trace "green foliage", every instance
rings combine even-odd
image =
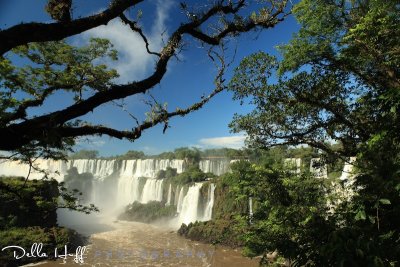
[[[117,155],[117,159],[127,160],[136,159],[144,159],[146,157],[145,153],[141,151],[129,150],[124,155],[118,156]]]
[[[305,174],[292,177],[288,174],[258,165],[242,174],[236,189],[240,198],[252,193],[258,203],[246,244],[248,255],[262,254],[277,249],[287,258],[294,260],[295,265],[320,266],[395,266],[399,265],[400,215],[400,197],[397,186],[400,182],[400,142],[399,138],[400,86],[399,50],[400,46],[400,7],[397,0],[347,1],[302,0],[292,9],[302,28],[288,44],[280,47],[284,59],[279,63],[276,58],[261,52],[245,58],[237,69],[230,83],[235,98],[243,102],[248,100],[256,108],[248,115],[236,115],[231,125],[234,132],[246,132],[251,146],[261,148],[278,145],[293,145],[306,144],[325,153],[324,155],[335,171],[333,177],[337,177],[344,159],[357,155],[356,167],[359,172],[352,187],[356,193],[351,199],[341,198],[333,213],[327,213],[325,205],[337,197],[327,185],[319,185]],[[335,145],[328,144],[327,140],[334,141]],[[277,73],[277,79],[272,78]]]
[[[96,150],[81,150],[69,156],[69,159],[95,159],[99,157],[99,152]]]
[[[216,183],[216,187],[214,195],[213,217],[211,221],[190,223],[189,225],[182,224],[178,232],[181,235],[193,240],[216,244],[220,244],[232,247],[238,247],[244,245],[242,237],[246,229],[247,223],[243,224],[241,217],[248,213],[247,199],[238,198],[233,189],[237,185],[238,177],[241,173],[243,166],[250,166],[248,162],[243,161],[235,163],[232,167],[232,173],[227,173],[215,179],[212,183]],[[202,189],[207,187],[203,185]]]
[[[212,244],[218,244],[228,246],[234,248],[243,246],[243,243],[241,237],[244,228],[233,218],[227,219],[221,218],[205,222],[201,222],[189,223],[189,225],[182,224],[182,225],[178,231],[178,234],[185,237],[195,241],[199,241],[206,242]]]
[[[58,200],[59,194],[57,181],[53,180],[49,181],[36,181],[38,180],[28,181],[24,187],[25,182],[23,178],[4,178],[4,177],[0,179],[0,229],[7,229],[13,227],[40,226],[45,227],[52,227],[57,225],[57,217],[56,210],[58,206]]]
[[[200,150],[196,148],[192,148],[182,147],[183,148],[178,148],[174,150],[174,154],[175,153],[177,159],[185,159],[189,162],[187,163],[193,164],[199,162],[200,160],[201,155],[200,154]]]
[[[143,204],[136,202],[128,205],[125,210],[118,218],[122,220],[137,221],[146,223],[150,223],[158,220],[171,218],[175,216],[176,212],[176,206],[171,205],[166,207],[165,203],[160,202],[156,201],[150,201],[149,203]]]
[[[90,213],[98,210],[93,204],[87,205],[83,205],[80,201],[82,193],[76,190],[66,188],[63,183],[59,183],[55,180],[29,180],[25,182],[25,179],[21,177],[0,177],[0,229],[6,229],[12,227],[22,227],[31,226],[52,227],[57,225],[57,216],[56,212],[57,208],[66,208],[79,211],[86,213]]]
[[[85,200],[89,199],[90,199],[93,185],[93,178],[94,180],[93,174],[89,173],[85,173],[79,174],[77,169],[75,166],[67,171],[67,173],[64,177],[64,186],[70,190],[74,190],[79,192],[81,197],[80,196],[80,201],[84,200],[83,202],[88,202]]]
[[[167,179],[172,178],[177,176],[177,169],[169,167],[167,167],[166,170],[161,170],[157,173],[157,177],[158,179],[162,179],[167,178]]]
[[[62,252],[66,244],[69,252],[75,252],[76,248],[85,244],[86,240],[76,232],[70,229],[58,227],[46,228],[36,227],[16,228],[12,228],[0,231],[0,246],[1,248],[12,245],[23,247],[29,253],[33,243],[43,243],[42,253],[46,253],[49,257],[54,256],[54,249],[56,248]],[[15,260],[11,249],[5,251],[0,254],[0,261],[3,266],[20,266],[29,263],[44,260],[39,258],[34,258],[24,257],[18,260]]]
[[[46,6],[46,12],[50,14],[53,19],[60,21],[67,21],[71,20],[70,10],[72,5],[72,0],[48,0],[48,2]]]
[[[108,68],[105,64],[99,64],[99,59],[106,59],[117,60],[117,54],[108,40],[93,37],[88,45],[80,47],[71,46],[65,41],[58,41],[39,43],[30,43],[13,49],[12,54],[22,59],[21,66],[13,64],[10,53],[0,59],[0,85],[2,89],[0,93],[0,127],[9,126],[10,121],[32,119],[27,113],[27,108],[40,106],[51,95],[59,91],[66,91],[74,94],[74,102],[80,102],[84,94],[102,91],[106,90],[118,76],[116,71]],[[74,144],[74,138],[64,138],[56,131],[49,131],[48,133],[38,137],[33,141],[26,144],[17,150],[24,157],[32,157],[37,156],[40,150],[42,157],[58,158],[64,157]],[[69,126],[77,126],[85,124],[79,120],[71,121],[64,125]]]
[[[326,197],[331,189],[327,181],[320,179],[315,179],[314,176],[305,174],[297,175],[293,173],[262,166],[248,165],[247,168],[241,168],[237,174],[239,181],[234,189],[239,198],[247,198],[251,196],[253,200],[253,215],[251,219],[247,215],[242,217],[243,225],[247,221],[252,221],[243,237],[246,247],[245,253],[249,256],[263,255],[266,251],[271,252],[276,249],[285,257],[295,261],[300,266],[312,263],[318,266],[329,266],[329,260],[319,256],[322,241],[324,237],[314,238],[318,235],[327,234],[333,227],[334,221],[330,222]]]
[[[0,177],[0,247],[14,245],[23,247],[26,251],[30,251],[32,244],[37,243],[43,243],[44,246],[42,251],[50,255],[54,255],[54,248],[63,248],[67,244],[69,251],[73,251],[79,245],[83,245],[85,241],[79,234],[72,230],[64,228],[57,227],[57,216],[56,209],[60,207],[59,198],[66,194],[71,197],[71,207],[77,209],[76,199],[69,194],[63,191],[59,192],[60,185],[54,180],[30,180],[25,182],[24,178],[12,177]],[[33,258],[25,257],[17,261],[14,258],[11,250],[0,253],[0,261],[3,266],[16,266],[40,260],[39,258]]]
[[[211,173],[203,173],[199,168],[197,165],[190,165],[185,172],[183,172],[172,178],[172,183],[176,184],[180,184],[182,185],[190,183],[199,182],[205,181],[208,177],[209,178],[215,177],[215,175]]]
[[[238,159],[247,157],[243,150],[240,150],[228,148],[220,148],[216,149],[205,149],[205,150],[201,152],[201,157],[204,158],[212,158],[214,157],[219,158]]]

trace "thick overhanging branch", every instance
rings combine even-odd
[[[166,123],[167,125],[169,119],[176,116],[184,116],[192,112],[201,108],[205,104],[213,97],[220,92],[224,90],[224,86],[219,85],[210,95],[198,102],[185,109],[178,109],[173,112],[167,112],[159,114],[157,117],[150,121],[146,121],[136,127],[130,131],[123,131],[103,126],[95,126],[87,125],[79,127],[61,127],[56,129],[62,137],[75,137],[91,135],[107,135],[115,138],[122,139],[128,139],[132,141],[138,139],[141,135],[143,131],[161,123]]]
[[[274,14],[256,19],[245,19],[246,23],[238,22],[231,22],[212,36],[198,34],[202,25],[214,16],[228,14],[237,14],[245,4],[245,0],[241,0],[234,4],[230,0],[224,5],[225,1],[219,1],[214,5],[191,21],[181,24],[171,35],[165,45],[158,54],[154,72],[144,80],[123,84],[109,86],[107,90],[98,91],[93,95],[64,109],[21,121],[15,121],[0,130],[0,140],[10,140],[8,141],[0,141],[0,149],[11,151],[36,141],[43,141],[48,140],[50,136],[66,137],[93,134],[107,134],[114,137],[120,137],[132,139],[138,138],[143,130],[163,122],[167,123],[168,118],[175,116],[184,115],[203,106],[210,98],[222,89],[222,82],[210,96],[184,110],[179,110],[175,112],[159,114],[158,118],[143,123],[132,131],[127,132],[110,129],[100,126],[87,126],[74,128],[67,126],[68,122],[86,114],[103,104],[141,93],[145,93],[156,85],[160,83],[166,72],[168,62],[179,50],[184,35],[189,35],[201,41],[206,41],[213,46],[222,43],[225,37],[259,28],[271,28],[284,17],[284,3]],[[125,6],[129,7],[142,1],[134,1],[128,5],[127,1],[119,0],[107,13],[109,18],[119,16],[123,21],[126,17],[122,13]],[[43,97],[24,104],[16,109],[18,114],[24,114],[29,106],[40,106],[47,97]],[[126,21],[130,25],[132,30],[136,32],[140,31],[133,22]],[[39,39],[35,41],[57,40],[59,34],[48,39]],[[65,24],[73,26],[76,21],[72,21]],[[53,23],[54,27],[64,27],[57,23]],[[39,28],[38,35],[44,34]],[[61,38],[69,35],[64,32]],[[92,17],[85,19],[96,20]],[[0,35],[5,34],[3,30]],[[145,44],[148,44],[145,37]],[[105,19],[105,23],[110,20]],[[90,22],[81,22],[85,24]],[[282,14],[281,18],[277,17]],[[75,29],[76,33],[80,32]]]
[[[117,0],[112,2],[109,8],[102,12],[95,15],[90,16],[66,22],[44,23],[38,23],[34,22],[30,23],[23,23],[4,30],[0,31],[0,55],[2,55],[13,48],[22,45],[33,42],[57,41],[83,32],[101,25],[105,25],[111,20],[119,16],[127,9],[134,6],[143,1],[144,0]]]
[[[220,62],[218,73],[214,80],[216,88],[206,97],[204,97],[199,101],[184,109],[177,108],[175,111],[171,112],[164,111],[159,113],[155,118],[146,121],[129,131],[123,131],[103,126],[97,126],[87,125],[79,127],[62,127],[58,129],[60,135],[64,137],[74,137],[90,135],[106,135],[120,139],[128,139],[132,141],[138,139],[141,135],[143,131],[161,123],[165,123],[164,132],[168,126],[168,120],[173,117],[178,116],[184,116],[203,107],[208,102],[216,95],[225,89],[223,77],[227,66],[222,55],[215,52],[214,53]]]
[[[192,30],[197,28],[215,14],[220,13],[234,13],[238,12],[244,1],[241,1],[234,7],[230,5],[226,6],[218,5],[211,7],[203,16],[195,21],[181,25],[171,36],[169,40],[162,50],[158,59],[154,73],[144,80],[122,85],[114,85],[108,90],[99,92],[92,96],[63,110],[58,111],[23,122],[15,126],[15,130],[18,131],[18,128],[35,127],[44,127],[51,128],[83,115],[92,111],[97,107],[107,102],[128,97],[136,94],[143,93],[150,89],[160,82],[166,72],[168,63],[170,59],[174,54],[180,43],[184,34],[189,34]],[[274,20],[268,22],[266,19],[265,23],[254,23],[250,22],[245,26],[229,27],[216,37],[215,42],[219,44],[222,40],[220,36],[226,36],[228,33],[233,34],[244,31],[244,27],[248,31],[261,25],[264,28],[273,27],[277,22]]]
[[[8,114],[8,116],[3,116],[0,120],[1,123],[6,124],[14,120],[20,119],[24,119],[27,116],[26,111],[28,108],[33,107],[41,106],[47,97],[57,90],[66,89],[70,89],[74,87],[73,85],[65,85],[63,86],[52,86],[45,89],[41,95],[34,99],[30,99],[26,100],[19,105],[16,111]]]

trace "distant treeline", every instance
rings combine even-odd
[[[215,149],[207,149],[203,150],[192,147],[184,147],[178,148],[173,151],[164,152],[156,155],[146,155],[143,151],[129,150],[125,154],[106,157],[101,156],[98,150],[81,150],[69,156],[69,159],[118,159],[122,160],[137,159],[185,159],[193,162],[197,162],[202,159],[217,159],[221,158],[232,159],[247,159],[253,162],[268,159],[275,161],[285,158],[303,158],[319,157],[318,151],[309,147],[299,147],[295,148],[286,146],[281,146],[275,147],[266,150],[245,148],[243,149],[221,148]],[[334,150],[337,145],[331,145]]]
[[[106,157],[100,156],[99,151],[95,150],[81,150],[69,156],[70,159],[119,159],[123,160],[134,159],[188,159],[195,161],[199,161],[201,158],[229,158],[233,159],[246,157],[246,153],[243,152],[243,150],[239,150],[227,148],[215,149],[211,149],[201,150],[197,148],[182,147],[176,149],[173,151],[164,152],[156,155],[146,155],[143,151],[129,150],[125,154]]]

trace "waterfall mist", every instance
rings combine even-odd
[[[95,221],[100,228],[116,219],[119,214],[124,211],[126,206],[136,201],[143,204],[153,201],[158,201],[170,205],[176,205],[176,216],[165,225],[176,228],[183,223],[187,224],[196,221],[211,220],[213,210],[215,185],[207,182],[208,186],[201,192],[204,182],[186,185],[174,185],[156,177],[158,172],[170,168],[176,169],[178,174],[186,170],[184,160],[153,159],[125,160],[83,159],[64,161],[38,159],[34,162],[40,168],[49,172],[50,176],[58,181],[77,185],[81,182],[80,177],[75,178],[70,176],[80,176],[91,174],[91,186],[86,188],[81,200],[83,204],[93,203],[100,209],[100,213],[88,215],[63,209],[58,210],[58,221],[60,225],[67,226],[75,229],[87,225],[81,229],[77,229],[87,234],[95,230],[93,225]],[[29,166],[13,161],[0,162],[0,175],[15,176],[21,176],[26,177],[29,172]],[[202,172],[209,172],[220,175],[228,171],[230,162],[226,160],[202,160],[199,165]],[[43,174],[32,170],[28,179],[41,179]],[[63,179],[68,177],[69,180]]]

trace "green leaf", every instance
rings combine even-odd
[[[391,203],[389,199],[381,199],[378,201],[382,204],[386,205],[390,205]]]
[[[355,218],[355,220],[359,221],[360,220],[364,220],[366,219],[366,215],[365,210],[359,210],[356,215]]]

